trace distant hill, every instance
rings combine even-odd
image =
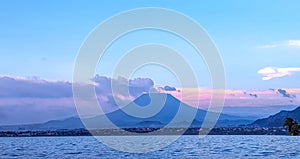
[[[251,124],[247,125],[249,126],[256,127],[282,127],[284,123],[285,119],[285,118],[290,117],[297,121],[299,124],[300,118],[300,106],[295,109],[290,111],[283,110],[278,113],[274,115],[272,115],[267,118],[259,119],[255,121]]]
[[[273,106],[229,106],[223,107],[223,111],[221,111],[225,114],[237,116],[249,117],[249,119],[258,120],[256,119],[266,118],[273,114],[275,114],[281,111],[282,110],[293,110],[298,107],[294,105],[275,105]]]
[[[176,98],[169,94],[155,93],[149,94],[144,94],[139,97],[132,102],[122,108],[104,115],[90,118],[83,119],[85,123],[89,123],[89,129],[113,128],[110,123],[114,123],[115,126],[122,128],[130,128],[147,127],[158,128],[167,126],[170,127],[200,127],[203,121],[206,114],[205,110],[195,108],[184,103],[183,103]],[[69,129],[77,129],[84,128],[82,121],[77,117],[74,117],[63,120],[53,120],[45,123],[37,124],[24,125],[6,126],[0,126],[0,130],[46,130]],[[235,126],[248,124],[254,121],[242,117],[224,114],[221,114],[218,121],[216,125],[218,127],[231,127]],[[149,107],[151,112],[151,110],[159,110],[162,104],[161,110],[147,118],[142,118],[131,116],[125,112],[130,110],[134,111],[142,111],[137,109],[131,109],[135,107],[135,106],[143,108]],[[195,118],[190,119],[190,118],[194,111]],[[183,112],[179,115],[178,112]],[[175,119],[174,117],[178,115]],[[169,123],[172,121],[171,125]]]
[[[51,120],[47,122],[43,123],[32,124],[18,125],[14,125],[0,126],[0,131],[17,131],[36,130],[53,130],[72,129],[79,129],[84,128],[84,126],[79,117],[71,117],[63,120]]]

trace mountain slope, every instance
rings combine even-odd
[[[176,98],[169,94],[155,93],[149,94],[144,94],[139,97],[132,102],[122,108],[104,115],[88,118],[82,119],[84,123],[88,123],[88,129],[114,128],[116,126],[122,128],[151,127],[200,127],[203,121],[206,114],[205,110],[195,108],[184,103],[183,103]],[[82,121],[77,117],[73,117],[62,120],[55,120],[40,124],[23,125],[9,126],[0,126],[0,130],[44,130],[67,129],[77,129],[84,128]],[[236,126],[253,122],[253,121],[240,117],[231,115],[221,114],[218,121],[216,125],[217,127],[221,127]],[[125,113],[132,110],[133,114],[140,114],[140,117],[136,117],[131,115],[127,113]],[[153,114],[146,114],[153,111]],[[145,114],[149,116],[144,118]]]
[[[200,127],[203,121],[206,114],[205,110],[195,108],[184,103],[183,103],[176,98],[169,94],[152,93],[150,94],[144,94],[139,97],[131,103],[123,108],[107,114],[106,115],[107,118],[118,127],[126,128],[131,127],[190,127]],[[252,121],[241,117],[224,114],[221,114],[217,123],[216,126],[220,127],[235,126],[252,123]],[[141,110],[132,108],[139,107],[144,108],[146,107],[153,108],[149,110],[152,111],[162,109],[152,116],[145,118],[141,118],[132,116],[126,113],[130,110],[134,112],[133,114],[142,114]],[[99,116],[92,119],[85,120],[85,122],[90,123],[87,125],[93,125],[89,128],[106,128],[109,124],[105,120],[103,116]],[[100,120],[102,124],[98,124]],[[143,115],[147,115],[146,113]]]
[[[283,110],[276,114],[272,115],[267,118],[259,119],[247,126],[260,127],[282,127],[284,123],[285,119],[285,118],[289,117],[292,118],[298,122],[300,121],[300,106],[295,109],[290,111]]]

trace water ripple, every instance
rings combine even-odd
[[[225,159],[248,158],[300,158],[299,147],[300,137],[280,136],[223,136],[208,136],[201,139],[196,136],[184,136],[182,137],[174,143],[160,150],[143,154],[135,154],[122,152],[114,150],[100,143],[94,137],[35,137],[13,138],[0,138],[0,158],[57,158],[205,158],[227,158]],[[116,144],[120,144],[117,141]]]

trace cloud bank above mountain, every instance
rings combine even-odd
[[[72,83],[67,81],[52,81],[36,78],[27,78],[7,76],[0,76],[0,125],[15,124],[34,123],[47,121],[51,119],[62,119],[68,117],[78,115],[74,104],[72,89]],[[96,96],[100,105],[104,112],[110,112],[119,108],[119,106],[116,101],[124,101],[124,103],[129,103],[137,97],[144,93],[151,92],[169,93],[186,103],[195,107],[207,108],[209,106],[211,97],[212,90],[207,88],[177,88],[170,86],[155,86],[154,81],[149,78],[138,78],[130,80],[121,77],[116,79],[102,76],[96,76],[86,85],[91,85],[95,86]],[[291,89],[282,88],[278,89],[259,91],[231,90],[226,90],[225,102],[225,106],[270,106],[277,105],[300,104],[299,98],[295,98],[300,94],[300,89]],[[118,87],[118,89],[116,94],[112,92],[112,84]],[[87,100],[85,109],[89,110],[89,101]]]
[[[51,119],[57,119],[77,115],[76,109],[73,101],[72,84],[71,82],[61,81],[51,81],[35,78],[28,78],[5,76],[0,76],[0,119],[0,124],[28,123],[41,122]],[[129,80],[122,78],[114,79],[97,75],[89,84],[95,85],[96,95],[100,105],[104,112],[109,112],[118,109],[115,100],[124,101],[129,102],[145,92],[149,92],[152,87],[153,87],[154,83],[150,78],[140,78]],[[120,94],[113,95],[111,87],[112,82],[118,86]],[[123,91],[120,91],[121,88],[126,88],[129,87],[129,97],[127,92]]]

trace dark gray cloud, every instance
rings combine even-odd
[[[250,93],[249,95],[256,98],[259,96],[256,94],[255,94]]]
[[[182,91],[176,89],[175,87],[170,86],[166,85],[168,86],[160,87],[156,88],[157,92],[171,91],[175,91],[180,92]]]
[[[248,95],[252,97],[257,98],[258,96],[258,95],[253,93],[249,93],[245,91],[243,93],[246,95]]]
[[[166,91],[175,91],[178,90],[174,87],[169,86],[165,86],[162,88]]]
[[[296,95],[289,94],[286,90],[282,89],[278,89],[278,91],[277,89],[278,93],[280,93],[283,97],[292,98],[296,98]]]
[[[159,92],[160,91],[176,91],[178,90],[174,87],[169,86],[165,86],[163,87],[159,87],[157,88]],[[180,92],[180,90],[177,91]]]

